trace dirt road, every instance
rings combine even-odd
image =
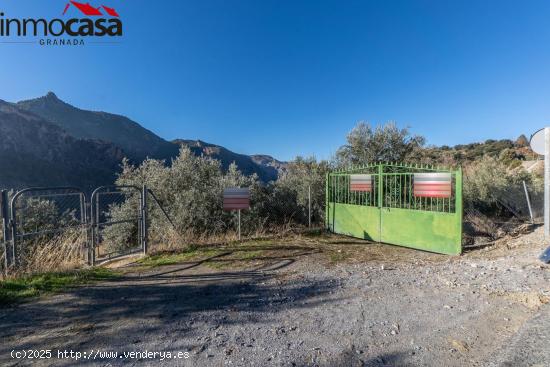
[[[550,294],[550,270],[535,259],[543,248],[540,230],[493,248],[471,252],[459,257],[440,256],[386,245],[368,244],[342,237],[331,237],[322,241],[315,239],[293,239],[239,248],[207,259],[151,269],[131,269],[123,279],[80,288],[0,310],[0,365],[69,365],[81,364],[97,366],[140,365],[159,366],[161,355],[153,357],[143,352],[182,352],[181,358],[163,359],[162,365],[180,366],[545,366],[550,364],[547,345],[550,340],[549,298]],[[11,359],[10,352],[27,349],[52,349],[53,359]],[[58,351],[73,351],[73,358],[58,358]],[[254,254],[234,261],[234,252]],[[122,352],[141,352],[134,359]],[[107,358],[108,351],[119,353]],[[83,353],[77,362],[75,352]]]

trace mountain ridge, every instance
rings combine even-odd
[[[4,188],[20,188],[28,186],[77,186],[86,189],[113,181],[120,166],[120,162],[124,155],[121,149],[112,144],[97,140],[75,138],[59,127],[36,115],[18,108],[13,104],[0,100],[0,169],[0,185]]]
[[[0,168],[7,168],[14,175],[9,179],[0,179],[0,184],[4,187],[69,184],[79,186],[103,185],[113,183],[123,157],[127,157],[132,164],[138,164],[147,158],[162,159],[168,164],[178,155],[180,145],[186,145],[194,154],[208,156],[220,160],[223,170],[235,161],[241,172],[248,175],[257,174],[260,180],[266,182],[277,179],[280,172],[286,169],[286,162],[281,162],[268,155],[254,155],[250,156],[233,152],[222,146],[198,140],[178,139],[169,142],[124,115],[100,111],[92,111],[78,108],[62,100],[52,91],[43,96],[14,103],[0,100],[0,135],[4,136],[0,145],[0,151],[4,155],[0,161]],[[29,130],[36,129],[44,134],[33,137]],[[80,153],[75,150],[81,144],[83,148]],[[89,172],[95,172],[94,177],[90,177]],[[48,166],[47,170],[37,169]],[[13,162],[19,162],[15,168]],[[41,175],[33,174],[41,171]],[[38,168],[36,162],[41,162]]]
[[[159,159],[170,159],[178,154],[178,148],[169,142],[161,138],[138,123],[122,115],[99,111],[93,111],[81,109],[59,99],[55,93],[49,91],[45,96],[17,102],[18,107],[33,113],[59,126],[76,138],[97,139],[112,143],[123,149],[132,161],[139,162],[148,157]]]
[[[255,173],[259,176],[261,180],[266,182],[276,180],[280,172],[286,169],[286,163],[279,161],[268,155],[246,155],[233,152],[222,146],[205,142],[201,140],[176,139],[171,141],[176,144],[186,146],[196,155],[208,156],[221,161],[223,169],[227,169],[230,164],[234,162],[242,173],[249,175]],[[265,165],[258,160],[254,160],[256,156],[265,157]],[[280,170],[274,165],[268,164],[274,161],[279,163]]]

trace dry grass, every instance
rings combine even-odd
[[[81,269],[85,264],[83,253],[83,246],[86,240],[86,233],[81,229],[70,229],[54,236],[45,236],[29,239],[18,243],[19,255],[17,260],[18,267],[10,270],[6,277],[3,272],[0,281],[0,305],[7,304],[25,298],[39,295],[45,293],[60,291],[72,286],[106,278],[113,276],[113,272],[107,269],[97,268]]]
[[[82,267],[85,263],[83,250],[86,239],[86,233],[80,229],[70,229],[52,237],[44,238],[37,238],[23,242],[22,251],[20,251],[20,256],[18,260],[19,267],[11,274],[15,276],[19,276],[25,274],[33,274],[57,271],[65,271]]]
[[[154,230],[150,232],[151,237],[149,249],[151,254],[187,250],[206,245],[211,245],[216,244],[223,245],[259,239],[278,239],[283,238],[304,232],[307,228],[287,224],[285,225],[258,228],[256,231],[250,233],[242,234],[240,241],[238,238],[238,232],[230,230],[223,233],[216,234],[202,233],[198,234],[194,232],[182,233],[178,233],[172,227],[162,229],[164,230],[161,234]]]

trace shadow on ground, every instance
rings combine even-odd
[[[313,307],[319,304],[340,301],[330,294],[339,283],[333,280],[319,281],[285,281],[283,285],[276,278],[275,270],[285,267],[296,260],[296,256],[305,256],[311,249],[303,249],[291,256],[271,257],[251,271],[215,271],[198,267],[206,261],[219,261],[230,252],[199,261],[158,268],[154,272],[141,275],[131,274],[123,278],[91,286],[77,288],[69,292],[0,310],[0,337],[4,341],[0,347],[0,358],[8,357],[10,349],[63,348],[110,347],[115,339],[120,349],[169,332],[182,337],[195,337],[204,335],[204,324],[214,323],[218,325],[237,323],[241,325],[268,321],[273,314],[283,310],[306,307]],[[187,345],[190,350],[197,346]],[[211,314],[212,320],[204,318]]]

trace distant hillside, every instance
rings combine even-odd
[[[78,139],[68,134],[63,130],[40,117],[34,114],[19,108],[15,105],[0,100],[0,188],[20,188],[30,186],[62,186],[71,185],[87,188],[112,183],[118,170],[123,154],[121,149],[112,144],[96,140]]]
[[[442,164],[447,165],[454,165],[458,164],[463,165],[473,162],[485,156],[490,156],[498,158],[513,168],[521,166],[524,161],[536,160],[540,157],[529,148],[527,139],[522,135],[515,141],[507,139],[497,140],[490,139],[483,142],[457,145],[452,147],[448,146],[431,147],[427,147],[420,150],[418,159],[426,163]]]
[[[15,103],[1,101],[0,128],[0,167],[2,174],[0,178],[0,186],[4,188],[44,185],[69,185],[87,187],[113,183],[123,157],[129,158],[132,163],[139,164],[147,157],[164,160],[169,164],[178,153],[180,144],[188,146],[196,155],[206,155],[219,160],[225,170],[233,161],[244,174],[256,174],[264,182],[277,179],[279,170],[284,169],[285,163],[280,162],[269,156],[249,156],[232,152],[224,147],[199,141],[187,140],[167,141],[124,116],[109,113],[83,110],[73,106],[59,99],[52,91],[45,96]]]
[[[233,162],[237,165],[240,171],[247,175],[256,173],[262,181],[266,182],[276,180],[280,170],[286,169],[286,163],[281,162],[268,155],[255,155],[251,156],[235,153],[219,145],[211,144],[198,140],[192,140],[176,139],[173,143],[189,147],[194,154],[208,156],[221,161],[223,169],[227,169],[229,165]]]
[[[288,162],[283,162],[276,159],[271,156],[267,155],[251,155],[252,160],[257,164],[266,167],[271,167],[280,173],[287,171],[288,167]]]
[[[123,116],[104,112],[87,111],[75,107],[61,100],[54,93],[50,92],[45,96],[16,103],[19,108],[33,113],[57,125],[74,137],[86,139],[97,139],[112,143],[121,148],[132,161],[139,162],[148,157],[167,160],[178,155],[178,147],[154,134],[137,123]]]

